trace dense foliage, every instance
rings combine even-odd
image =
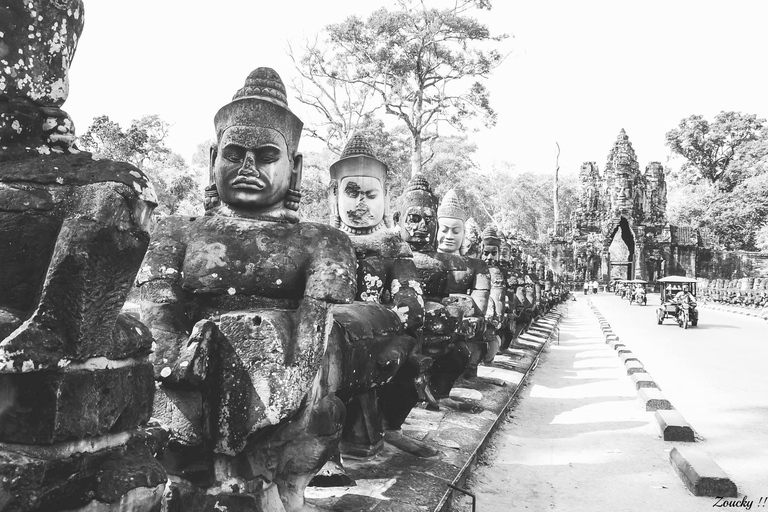
[[[476,79],[486,77],[505,58],[497,49],[487,47],[507,37],[491,35],[486,26],[466,14],[472,8],[491,9],[488,0],[460,0],[451,7],[440,9],[428,7],[424,1],[398,0],[395,9],[380,8],[365,19],[353,15],[340,23],[329,25],[313,43],[304,43],[301,57],[291,54],[303,81],[293,83],[300,101],[310,106],[320,115],[321,121],[308,127],[308,134],[324,140],[336,154],[357,128],[360,120],[380,108],[387,114],[395,116],[410,135],[411,155],[411,174],[420,171],[424,163],[423,148],[438,137],[438,125],[445,123],[461,131],[468,128],[467,123],[478,116],[487,125],[494,125],[496,116],[489,103],[488,90]]]
[[[162,215],[177,214],[199,214],[202,210],[202,192],[199,172],[190,167],[180,155],[171,151],[166,145],[165,140],[168,134],[169,124],[155,115],[149,115],[133,121],[129,127],[125,129],[105,115],[95,118],[84,134],[78,140],[79,147],[99,157],[131,163],[147,174],[155,188],[159,203],[155,212]]]
[[[723,249],[768,250],[768,134],[764,129],[765,119],[736,112],[721,112],[710,125],[702,116],[691,116],[681,121],[679,128],[667,133],[668,144],[674,153],[684,157],[686,161],[679,171],[670,174],[669,220],[674,224],[692,225],[710,231]]]

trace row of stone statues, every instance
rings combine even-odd
[[[52,77],[65,77],[82,25],[82,2],[50,3],[33,0],[6,10],[18,29],[5,35],[12,51],[32,42],[54,57],[63,48],[66,55],[44,65],[1,69],[0,219],[0,510],[223,510],[291,511],[305,509],[304,489],[326,462],[340,464],[339,454],[373,455],[387,442],[417,456],[434,456],[438,450],[400,433],[401,424],[419,401],[435,408],[453,403],[447,398],[457,381],[478,381],[478,367],[509,346],[537,315],[558,300],[556,290],[545,290],[543,266],[521,264],[493,227],[483,230],[478,244],[465,244],[467,215],[453,190],[439,203],[423,176],[415,175],[390,213],[387,169],[361,137],[353,138],[330,170],[332,225],[299,221],[302,158],[297,150],[303,123],[289,110],[282,80],[271,68],[257,68],[214,119],[217,141],[211,157],[205,217],[165,217],[148,233],[155,198],[146,176],[129,164],[99,160],[74,148],[71,123],[60,107],[67,95],[54,87],[29,92],[27,84],[49,84]],[[140,298],[140,315],[120,312],[134,278]],[[62,29],[53,47],[44,37]]]

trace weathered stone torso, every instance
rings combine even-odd
[[[276,305],[291,306],[307,295],[322,300],[348,295],[353,277],[348,274],[353,261],[346,235],[328,226],[312,223],[289,224],[228,217],[168,217],[160,223],[154,233],[148,254],[137,278],[139,285],[155,279],[173,280],[190,294],[199,307],[216,307],[238,309],[252,305],[268,307]],[[316,276],[326,275],[327,288],[307,283],[309,275]]]

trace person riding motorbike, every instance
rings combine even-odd
[[[696,309],[697,302],[695,297],[690,291],[689,286],[685,285],[682,290],[675,295],[673,299],[673,302],[679,305],[686,304],[689,308],[690,319],[691,319],[693,325],[696,325],[698,317],[698,313]]]
[[[632,300],[639,303],[642,302],[646,294],[645,288],[641,283],[636,283],[632,292]]]

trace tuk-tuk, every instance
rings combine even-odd
[[[697,279],[680,276],[668,276],[657,280],[661,285],[661,305],[657,311],[657,322],[660,326],[666,318],[674,318],[680,327],[687,329],[689,325],[696,326],[698,322],[698,311],[696,307],[695,299],[697,291]],[[694,298],[693,301],[687,299],[682,302],[675,299],[676,295],[683,290],[686,286]]]
[[[628,297],[630,306],[633,302],[643,306],[647,304],[647,295],[645,286],[648,282],[640,279],[634,279],[625,282],[629,285]]]

